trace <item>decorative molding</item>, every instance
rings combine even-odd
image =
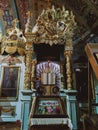
[[[16,19],[15,18],[12,22],[12,27],[9,29],[7,29],[6,34],[2,37],[1,42],[1,54],[7,53],[8,54],[13,54],[18,53],[20,55],[24,55],[25,53],[25,45],[26,39],[23,34],[22,30],[18,28],[17,27],[18,20]]]
[[[24,89],[29,90],[27,89],[31,89],[31,79],[32,75],[31,77],[32,73],[32,59],[33,51],[32,44],[29,44],[31,45],[27,47],[25,51],[26,56],[25,61],[26,68],[25,71],[24,84]]]
[[[7,63],[9,65],[14,65],[18,63],[22,63],[22,61],[18,58],[11,55],[7,55],[6,57],[4,56],[5,57],[1,56],[2,59],[0,59],[0,63]]]
[[[56,10],[54,6],[52,6],[51,10],[49,7],[47,10],[43,10],[41,14],[38,18],[35,26],[33,28],[31,33],[31,27],[29,30],[30,24],[30,17],[31,17],[30,13],[26,13],[28,14],[28,18],[27,22],[25,26],[25,34],[31,38],[33,43],[37,44],[41,43],[45,43],[50,45],[57,44],[64,44],[66,39],[70,37],[71,38],[73,37],[73,33],[76,26],[76,22],[75,22],[73,13],[70,11],[64,9],[66,8],[62,7],[62,9],[58,8]],[[32,34],[32,39],[31,37]]]
[[[72,89],[72,76],[71,63],[72,50],[65,50],[64,54],[66,59],[66,68],[67,82],[67,88],[68,90]]]
[[[7,117],[8,117],[11,116],[9,117],[15,116],[15,111],[16,107],[14,106],[0,106],[0,116],[4,117],[2,116]]]

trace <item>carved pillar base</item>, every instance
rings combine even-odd
[[[77,91],[75,90],[64,90],[64,91],[66,95],[67,111],[67,113],[69,117],[72,121],[73,126],[73,130],[78,130],[77,125],[77,101],[76,97]]]
[[[21,97],[22,105],[22,121],[21,130],[28,130],[28,129],[29,125],[28,127],[29,117],[30,109],[32,97],[32,91],[30,90],[23,90],[22,93],[22,99]]]

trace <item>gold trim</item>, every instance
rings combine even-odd
[[[62,9],[58,8],[55,9],[53,5],[52,8],[48,8],[47,10],[43,10],[41,14],[38,18],[36,24],[33,28],[31,32],[31,29],[29,29],[31,22],[30,23],[31,16],[29,11],[29,13],[27,22],[25,26],[25,34],[27,38],[27,41],[31,41],[36,44],[45,43],[50,45],[57,44],[63,44],[65,43],[65,39],[69,39],[69,37],[73,37],[74,32],[76,25],[76,24],[73,13],[72,11],[65,10],[65,9],[63,6]]]

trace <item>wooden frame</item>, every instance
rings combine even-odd
[[[55,118],[60,117],[58,118],[63,117],[67,117],[67,115],[65,109],[64,103],[62,101],[60,97],[53,97],[55,96],[51,97],[47,96],[48,97],[37,97],[37,98],[35,102],[35,108],[31,108],[34,109],[34,112],[32,116],[37,118],[38,117],[43,118],[47,118],[52,117],[50,118]]]
[[[9,99],[14,100],[16,100],[18,96],[19,83],[20,75],[20,67],[18,66],[2,66],[2,73],[1,78],[0,93],[0,99],[3,100]]]
[[[96,54],[98,53],[98,44],[92,44],[90,43],[86,45],[85,48],[86,53],[89,61],[91,65],[97,79],[98,79],[98,58]]]

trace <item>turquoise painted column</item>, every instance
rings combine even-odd
[[[95,98],[97,104],[98,102],[98,81],[96,77],[94,77],[94,83],[95,91],[94,89],[95,93]],[[96,106],[96,114],[98,114],[98,106]],[[95,76],[95,75],[94,74],[94,76]]]
[[[67,109],[67,113],[72,122],[73,126],[73,130],[77,130],[78,129],[77,126],[77,102],[76,97],[77,91],[75,90],[64,90],[64,91],[66,94],[66,101]]]
[[[31,103],[32,99],[31,101],[32,97],[32,91],[30,90],[22,90],[22,99],[21,97],[22,105],[22,121],[21,130],[26,130],[30,129],[28,128],[29,116],[31,105]]]

